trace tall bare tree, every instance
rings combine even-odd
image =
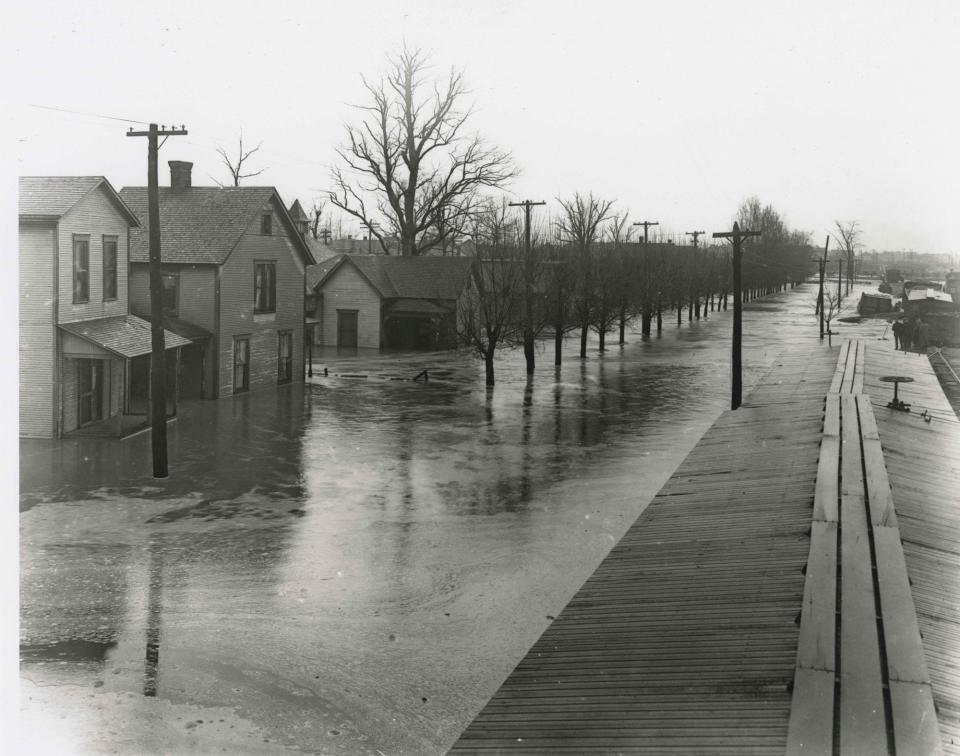
[[[842,222],[836,219],[835,223],[836,231],[834,237],[844,254],[846,266],[846,292],[849,292],[855,280],[855,263],[857,250],[862,246],[860,241],[861,230],[857,221]]]
[[[460,343],[465,344],[484,361],[486,386],[493,386],[495,382],[494,359],[498,347],[506,343],[516,343],[522,300],[523,280],[518,228],[508,204],[504,200],[498,203],[493,201],[485,202],[475,215],[471,230],[475,249],[475,257],[470,284],[461,296],[457,314],[457,335]]]
[[[381,229],[373,231],[385,253],[389,253],[383,237],[389,233],[399,236],[401,255],[418,255],[444,245],[464,227],[465,220],[474,212],[479,190],[506,185],[517,173],[509,153],[487,145],[479,135],[466,133],[470,112],[461,105],[466,91],[462,73],[452,70],[443,82],[427,83],[428,59],[420,50],[405,48],[390,61],[386,76],[377,82],[362,79],[372,102],[358,107],[366,115],[360,124],[347,126],[347,144],[337,150],[343,165],[333,169],[334,190],[329,193],[331,202],[369,227],[379,221]]]
[[[223,163],[229,170],[234,187],[239,186],[243,179],[255,177],[263,173],[266,168],[251,172],[243,173],[244,165],[252,155],[258,152],[262,144],[262,142],[252,149],[245,150],[243,142],[243,136],[241,132],[238,139],[238,144],[237,157],[234,159],[229,156],[225,149],[221,148],[217,148],[217,152],[221,157]]]
[[[586,197],[576,192],[573,198],[565,200],[558,198],[562,209],[562,215],[557,224],[562,238],[573,247],[572,269],[576,278],[576,292],[574,296],[574,309],[581,333],[580,358],[586,358],[587,335],[595,309],[596,296],[595,265],[593,258],[593,248],[601,233],[601,225],[609,219],[613,201],[596,198],[591,191]]]
[[[318,239],[320,235],[320,223],[326,204],[323,200],[315,200],[309,216],[310,227],[311,235],[314,240]]]

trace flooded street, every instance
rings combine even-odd
[[[537,375],[528,384],[520,352],[501,354],[493,391],[483,385],[483,365],[467,354],[315,354],[316,375],[309,384],[213,402],[184,403],[170,431],[170,479],[151,478],[149,433],[122,441],[21,442],[21,667],[24,728],[37,749],[90,753],[208,753],[443,754],[729,402],[730,311],[681,328],[668,315],[660,338],[628,332],[628,344],[578,360],[576,338],[568,339],[563,367],[553,368],[552,343],[538,355]],[[818,339],[811,284],[746,305],[744,320],[745,392],[788,345]],[[426,367],[429,382],[408,380]]]

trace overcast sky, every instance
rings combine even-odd
[[[960,150],[956,101],[960,94],[960,2],[904,2],[846,0],[789,2],[641,2],[491,0],[466,3],[427,0],[271,3],[167,0],[159,3],[34,1],[3,4],[3,105],[19,175],[104,175],[117,187],[146,184],[146,141],[123,136],[131,121],[186,124],[190,136],[169,139],[161,152],[161,184],[168,183],[167,159],[193,160],[195,185],[228,178],[214,149],[234,147],[241,128],[248,143],[263,143],[251,166],[268,169],[252,183],[275,185],[288,204],[298,197],[307,208],[326,186],[345,124],[359,117],[351,105],[365,102],[360,75],[376,78],[403,43],[429,51],[439,76],[453,67],[464,70],[475,110],[472,126],[494,144],[511,151],[524,174],[511,186],[515,199],[549,200],[581,190],[612,199],[635,220],[657,220],[666,232],[725,230],[743,198],[757,194],[820,245],[835,219],[860,221],[867,248],[960,252]]]

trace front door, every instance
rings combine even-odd
[[[358,344],[358,311],[354,310],[337,310],[337,346],[341,347],[356,348]]]
[[[78,359],[78,426],[83,426],[102,419],[103,367],[103,362],[99,360],[87,359]]]

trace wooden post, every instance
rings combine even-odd
[[[158,185],[158,136],[187,135],[186,129],[159,129],[156,123],[151,123],[147,132],[128,131],[127,136],[146,136],[148,140],[148,208],[149,230],[149,282],[151,306],[151,340],[152,350],[150,387],[151,407],[151,432],[154,478],[168,477],[166,428],[165,349],[162,316],[161,249]]]
[[[747,237],[760,236],[760,231],[741,230],[735,221],[732,232],[713,233],[713,238],[731,238],[733,243],[733,288],[734,308],[732,350],[732,382],[731,409],[736,410],[742,403],[742,282],[741,278],[742,266],[742,240]]]
[[[535,368],[535,350],[532,306],[533,288],[533,277],[531,253],[531,207],[535,205],[546,205],[545,201],[535,202],[528,200],[515,203],[509,203],[509,206],[520,206],[524,207],[525,221],[524,285],[523,344],[527,375],[532,375]]]
[[[824,336],[825,329],[824,312],[824,288],[825,266],[825,257],[819,260],[819,283],[818,302],[819,324],[819,336],[821,340]]]

